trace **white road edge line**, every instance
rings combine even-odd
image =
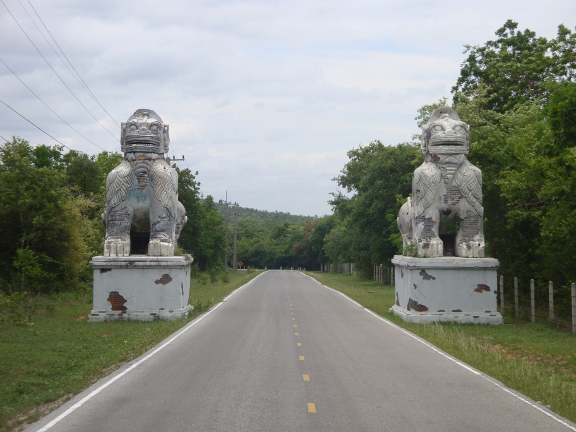
[[[397,329],[430,348],[434,351],[462,367],[494,385],[504,391],[541,412],[559,423],[576,432],[576,428],[572,426],[556,416],[556,415],[547,411],[541,407],[522,397],[518,394],[486,375],[449,355],[423,339],[392,322],[387,319],[364,307],[346,295],[334,289],[323,284],[312,277],[303,273],[302,274],[319,283],[321,286],[336,292],[344,297],[348,300],[364,309],[367,312],[387,324]]]
[[[160,346],[125,370],[117,375],[90,393],[36,432],[43,432],[47,431],[100,392],[113,383],[131,371],[167,346],[219,307],[230,297],[235,293],[251,283],[265,272],[263,272],[235,290],[220,302],[204,314],[196,318],[191,322],[178,331],[179,332]]]

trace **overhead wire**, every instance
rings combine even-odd
[[[74,67],[53,36],[36,10],[30,1],[31,0],[27,0],[30,6],[55,44],[66,60],[75,73],[73,73],[40,30],[32,18],[28,13],[20,1],[21,0],[17,0],[20,4],[44,38],[65,66],[76,80],[83,88],[103,110],[114,123],[118,126],[120,125],[108,112],[96,97]]]
[[[63,146],[71,151],[83,153],[81,151],[75,150],[67,146],[47,132],[28,119],[13,108],[0,99],[0,103],[4,104],[7,107],[15,113],[31,124],[45,134]]]
[[[2,62],[6,67],[25,87],[42,103],[55,115],[63,122],[69,127],[85,139],[94,145],[105,151],[106,150],[88,138],[72,126],[61,117],[44,102],[35,92],[31,90],[13,70],[0,58],[0,62]]]
[[[118,140],[105,126],[101,124],[98,120],[79,99],[69,87],[55,70],[45,57],[20,24],[16,18],[9,9],[4,2],[4,0],[0,0],[6,9],[23,32],[34,47],[50,68],[60,80],[72,95],[88,113],[99,125],[111,135],[113,139]]]

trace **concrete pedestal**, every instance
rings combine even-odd
[[[396,255],[392,261],[395,266],[395,284],[396,304],[389,310],[409,322],[419,323],[444,322],[491,324],[495,325],[503,323],[502,315],[497,311],[497,270],[500,264],[497,259],[485,258],[462,258],[458,257],[416,258]]]
[[[93,309],[87,320],[93,322],[112,320],[128,320],[151,321],[157,319],[163,319],[172,320],[186,317],[192,308],[189,304],[190,276],[190,267],[193,260],[190,256],[151,257],[144,255],[134,255],[126,257],[108,257],[100,256],[94,257],[90,263],[93,269]]]

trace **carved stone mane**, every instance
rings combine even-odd
[[[482,172],[464,157],[469,151],[469,125],[461,121],[457,113],[450,106],[436,109],[427,124],[422,127],[422,137],[421,148],[425,156],[425,162],[413,172],[412,197],[402,206],[398,219],[398,225],[402,235],[405,254],[415,253],[423,257],[439,257],[449,255],[463,257],[484,257],[483,215],[482,198]]]
[[[178,173],[164,160],[164,154],[169,150],[169,128],[154,111],[147,109],[138,109],[127,121],[121,124],[121,148],[124,153],[124,160],[108,175],[106,183],[106,204],[102,218],[106,227],[106,236],[104,248],[104,256],[128,256],[132,254],[147,254],[151,256],[172,256],[180,233],[187,219],[183,205],[178,201]]]

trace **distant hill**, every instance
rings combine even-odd
[[[274,211],[276,212],[269,212],[265,210],[260,210],[238,206],[238,218],[255,219],[265,221],[273,221],[295,223],[300,223],[308,220],[312,221],[316,216],[311,216],[293,215],[289,213]],[[222,199],[219,202],[215,203],[219,214],[226,217],[226,206]],[[229,207],[229,217],[233,217],[233,208]]]

